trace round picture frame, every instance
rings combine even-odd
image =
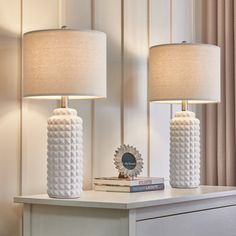
[[[138,176],[142,171],[143,167],[143,160],[140,153],[139,152],[135,147],[128,145],[123,144],[115,151],[114,160],[114,162],[115,166],[119,173],[119,176],[124,176],[124,177],[133,179],[133,178]]]

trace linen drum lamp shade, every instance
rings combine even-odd
[[[58,29],[54,30],[50,30],[34,31],[24,34],[23,45],[23,50],[24,64],[23,68],[24,78],[23,89],[25,97],[58,98],[61,96],[69,96],[69,98],[95,98],[106,97],[106,37],[105,33],[94,31],[82,31],[62,29]]]
[[[149,101],[157,101],[167,103],[175,103],[184,100],[188,101],[190,103],[197,103],[220,102],[220,48],[214,45],[200,44],[190,44],[184,43],[182,44],[170,44],[151,47],[150,52],[150,72],[149,95]]]
[[[23,45],[23,91],[24,97],[35,98],[42,98],[61,99],[61,107],[54,110],[52,116],[48,118],[47,133],[47,192],[50,197],[57,198],[79,198],[82,191],[83,175],[83,122],[81,118],[77,116],[77,111],[68,107],[68,98],[81,99],[93,99],[106,97],[106,34],[96,31],[82,31],[63,29],[57,29],[55,30],[46,30],[29,32],[24,34]]]
[[[174,118],[170,122],[170,186],[178,188],[194,188],[199,186],[200,182],[200,122],[192,111],[187,111],[187,103],[211,103],[220,101],[220,49],[218,46],[202,44],[189,44],[183,43],[181,44],[176,44],[162,45],[151,47],[150,52],[150,63],[149,72],[150,76],[149,87],[149,99],[151,102],[170,103],[182,103],[182,111],[176,113]]]

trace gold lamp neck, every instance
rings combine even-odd
[[[188,109],[188,102],[185,100],[183,100],[182,103],[182,111],[187,111]]]
[[[63,108],[68,108],[68,99],[69,101],[68,96],[62,96],[61,98],[61,102],[60,107]]]

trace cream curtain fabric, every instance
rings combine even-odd
[[[236,1],[232,0],[203,0],[203,37],[204,43],[208,43],[215,44],[221,47],[221,103],[214,105],[208,105],[204,106],[205,122],[204,126],[205,132],[205,184],[214,185],[227,185],[229,186],[236,185],[236,152],[235,148],[236,136],[236,110],[235,106],[236,102],[235,65],[236,33]]]

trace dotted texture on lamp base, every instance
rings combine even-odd
[[[196,118],[194,112],[185,111],[177,112],[175,116],[170,123],[170,186],[177,188],[194,188],[199,186],[200,182],[200,121]]]
[[[83,171],[83,158],[82,119],[77,116],[77,111],[73,109],[67,108],[61,108],[53,110],[53,116],[48,119],[48,147],[47,170],[47,190],[49,197],[58,198],[75,198],[79,197],[82,191]]]

